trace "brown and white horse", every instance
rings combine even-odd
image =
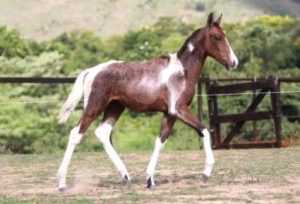
[[[92,122],[102,113],[104,112],[102,122],[95,131],[95,135],[103,144],[105,150],[112,161],[120,173],[125,183],[130,183],[130,177],[124,164],[115,151],[110,141],[111,132],[114,125],[126,107],[137,112],[149,112],[156,111],[163,112],[163,117],[159,134],[155,142],[155,148],[146,172],[147,174],[147,188],[155,186],[153,177],[158,158],[161,150],[166,142],[174,122],[178,119],[182,121],[195,130],[203,140],[206,159],[204,171],[202,173],[202,177],[205,181],[211,174],[212,168],[215,161],[212,153],[209,130],[202,125],[196,117],[192,115],[188,108],[192,101],[195,91],[195,87],[205,61],[208,55],[213,58],[225,66],[229,70],[237,67],[238,61],[236,56],[230,46],[224,32],[220,26],[222,15],[216,20],[213,19],[213,12],[208,17],[206,26],[195,31],[191,34],[177,53],[166,56],[161,56],[148,61],[139,62],[110,61],[83,71],[77,78],[73,88],[62,108],[58,118],[60,123],[65,123],[70,114],[74,109],[80,99],[84,97],[84,111],[78,125],[70,131],[69,141],[62,162],[58,171],[59,183],[59,189],[62,191],[66,189],[66,176],[68,167],[74,150],[77,144],[79,144],[85,132]]]

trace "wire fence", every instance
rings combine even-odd
[[[25,100],[7,100],[3,101],[0,101],[0,104],[20,103],[62,103],[65,101],[63,100]],[[230,93],[226,94],[197,94],[194,96],[200,96],[204,97],[213,96],[234,96],[249,95],[253,95],[253,93]],[[289,91],[271,92],[259,92],[262,94],[268,93],[273,94],[271,93],[275,94],[276,93],[285,94],[300,93],[300,90],[295,90],[297,91]],[[80,100],[81,102],[84,100]]]
[[[10,100],[0,101],[0,105],[4,105],[21,104],[52,104],[61,105],[66,101],[62,100],[52,100],[48,99],[50,100]],[[228,93],[230,94],[208,94],[194,95],[197,96],[205,97],[212,96],[228,96],[253,95],[253,93],[236,93],[232,94]],[[293,119],[293,118],[295,119],[300,118],[300,115],[288,115],[284,114],[286,115],[282,115],[282,117]],[[284,92],[280,92],[280,94],[285,94],[300,93],[300,91],[282,91]],[[83,103],[83,99],[78,102]],[[268,92],[271,93],[278,93],[276,92]],[[262,92],[260,93],[264,93],[266,92]]]

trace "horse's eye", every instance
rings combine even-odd
[[[216,35],[215,37],[214,35],[214,40],[219,41],[223,40],[222,39],[222,36],[220,36]]]

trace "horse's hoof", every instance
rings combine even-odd
[[[209,177],[210,176],[208,176],[203,173],[201,175],[201,180],[205,183],[206,183]]]
[[[59,187],[59,191],[62,192],[66,192],[67,191],[67,187],[65,186],[63,187]]]
[[[128,176],[126,175],[124,175],[123,180],[124,185],[130,187],[131,183],[131,181],[130,181]]]
[[[150,176],[147,181],[147,187],[148,189],[152,189],[156,186],[155,185],[152,179],[151,178]]]

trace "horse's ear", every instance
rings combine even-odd
[[[221,23],[223,14],[219,15],[221,16],[216,20],[216,22],[219,26]]]
[[[208,15],[207,22],[207,26],[211,26],[213,22],[213,12],[212,12]]]

